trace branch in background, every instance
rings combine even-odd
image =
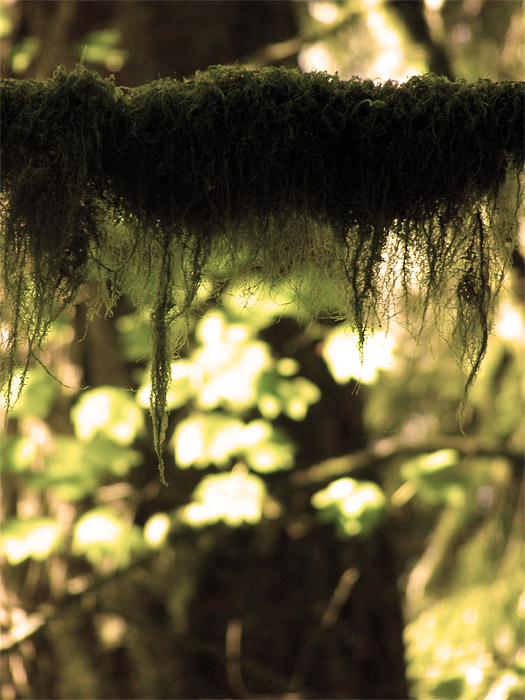
[[[453,506],[446,506],[439,515],[437,522],[430,536],[429,541],[423,553],[411,571],[407,581],[406,592],[407,614],[409,618],[414,618],[421,610],[427,594],[427,588],[433,577],[445,560],[456,535],[465,521],[466,514],[464,509]]]
[[[315,652],[324,635],[336,625],[343,607],[346,602],[359,575],[358,570],[349,567],[341,576],[333,594],[329,601],[318,625],[305,643],[301,651],[289,686],[293,689],[304,689],[304,682]],[[229,622],[226,634],[226,671],[231,688],[239,698],[251,697],[256,698],[263,697],[267,698],[272,697],[266,694],[262,696],[251,693],[244,682],[241,664],[241,650],[242,622],[237,619],[233,619]],[[298,699],[305,697],[302,690],[290,690],[279,698]]]
[[[405,459],[421,454],[434,452],[444,449],[454,449],[463,457],[502,457],[511,462],[514,474],[522,474],[525,461],[524,453],[497,447],[487,447],[479,444],[476,439],[458,436],[442,436],[428,441],[419,443],[409,442],[400,438],[386,438],[378,441],[366,449],[355,453],[323,461],[307,469],[293,473],[290,478],[293,486],[305,486],[329,481],[355,471],[375,467],[383,466],[393,459]]]
[[[226,632],[225,649],[225,657],[226,673],[230,687],[235,697],[242,698],[264,699],[277,698],[281,700],[299,700],[306,696],[301,692],[288,692],[288,682],[276,674],[273,670],[258,663],[241,657],[242,621],[234,618],[229,621]],[[279,688],[281,692],[277,695],[267,693],[263,695],[250,691],[246,685],[244,680],[242,668],[244,664],[251,667],[259,675],[263,674],[266,680],[273,680],[270,684],[274,690]]]
[[[393,9],[405,25],[412,40],[416,43],[424,47],[426,52],[429,72],[447,77],[452,80],[456,77],[453,70],[447,51],[446,44],[437,38],[428,23],[423,0],[389,0],[388,6]]]
[[[355,583],[359,577],[359,572],[353,568],[348,568],[341,576],[334,592],[323,614],[319,624],[305,644],[299,657],[292,677],[291,684],[292,687],[302,687],[317,647],[326,633],[335,626],[339,618],[341,611],[349,596]]]
[[[255,52],[240,58],[236,63],[251,68],[262,68],[297,56],[305,46],[329,39],[334,37],[340,32],[355,23],[362,11],[360,3],[354,2],[349,5],[340,19],[330,24],[280,42],[270,44]]]

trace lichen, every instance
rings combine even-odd
[[[430,314],[447,338],[466,373],[466,389],[473,382],[486,349],[496,294],[515,245],[524,155],[524,84],[483,80],[469,84],[428,75],[383,83],[275,68],[256,70],[216,67],[183,81],[163,79],[135,89],[121,88],[80,67],[70,74],[59,68],[49,81],[5,80],[2,87],[1,267],[7,340],[1,368],[9,405],[13,402],[13,372],[37,353],[55,316],[75,299],[86,282],[99,281],[101,301],[110,308],[120,293],[133,293],[151,313],[153,345],[151,410],[155,445],[161,466],[166,421],[165,406],[171,359],[184,338],[185,319],[203,278],[217,264],[226,276],[249,281],[257,275],[273,285],[292,278],[300,299],[304,280],[309,279],[308,312],[344,316],[363,344],[370,329],[406,307],[417,308],[417,334]],[[338,299],[337,307],[325,308],[328,293]]]

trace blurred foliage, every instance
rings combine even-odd
[[[121,70],[127,60],[129,53],[127,50],[121,48],[117,45],[121,42],[121,33],[118,29],[112,28],[107,28],[102,30],[89,32],[79,43],[79,52],[83,60],[92,64],[102,64],[108,71],[112,72]]]
[[[364,481],[359,481],[349,478],[343,478],[333,482],[325,489],[316,493],[312,498],[312,504],[317,508],[322,510],[322,518],[336,523],[339,534],[343,536],[355,536],[361,534],[367,534],[374,530],[384,513],[386,502],[385,494],[375,483]]]
[[[96,577],[131,569],[145,557],[166,556],[173,550],[173,536],[184,541],[187,528],[204,532],[211,527],[208,548],[219,535],[212,530],[221,522],[230,528],[262,527],[264,523],[278,522],[288,507],[265,476],[294,467],[296,447],[276,420],[281,416],[301,422],[321,396],[318,386],[301,375],[301,363],[295,358],[279,355],[259,334],[273,325],[275,308],[270,304],[270,318],[261,323],[261,309],[234,314],[231,303],[196,314],[189,352],[172,364],[171,407],[177,417],[170,436],[176,468],[194,470],[190,482],[198,485],[180,491],[181,477],[171,468],[170,477],[186,501],[166,512],[152,512],[148,518],[136,521],[136,514],[150,486],[138,489],[124,479],[147,468],[144,446],[148,384],[134,392],[108,386],[77,392],[59,384],[40,366],[33,367],[2,442],[3,477],[8,492],[16,491],[18,506],[2,526],[0,554],[15,569],[29,560],[44,562],[53,554],[63,562],[62,587],[75,589],[79,561]],[[472,458],[450,447],[403,458],[393,456],[382,487],[376,482],[348,477],[334,479],[311,496],[312,512],[340,538],[370,537],[382,521],[427,521],[427,544],[411,541],[406,559],[408,609],[414,609],[406,629],[408,671],[417,697],[475,698],[492,691],[495,698],[518,698],[523,688],[523,631],[522,567],[505,563],[520,540],[519,514],[513,501],[511,464],[504,457]],[[402,333],[394,329],[387,354],[369,357],[365,406],[396,405],[395,427],[404,432],[409,445],[412,430],[425,438],[449,424],[462,395],[460,378],[438,392],[441,417],[427,391],[434,375],[439,382],[441,362],[446,366],[446,347],[437,358],[409,354]],[[342,383],[358,375],[355,352],[340,328],[314,325],[306,332],[319,343],[320,353],[336,381]],[[500,375],[500,385],[490,381],[497,356],[511,352],[512,342],[497,338],[477,386],[471,410],[484,405],[483,386],[494,402],[507,385]],[[146,335],[131,335],[122,317],[117,324],[125,354],[134,358],[146,356]],[[184,608],[195,584],[190,568],[183,589],[171,604]],[[504,419],[508,437],[520,430],[519,405]],[[49,343],[65,338],[63,322]],[[136,366],[138,386],[148,373]],[[375,414],[370,421],[371,436],[378,433]],[[335,360],[334,337],[343,349]],[[495,423],[491,437],[496,445],[499,432]],[[423,370],[415,375],[414,362],[423,363]],[[69,421],[48,424],[69,413]]]
[[[77,438],[82,441],[88,441],[98,435],[124,446],[131,444],[144,428],[144,419],[143,414],[131,396],[125,391],[111,387],[101,387],[83,394],[72,410],[71,418]]]
[[[182,509],[182,519],[193,526],[201,526],[215,523],[222,520],[228,525],[236,527],[244,523],[255,524],[261,519],[266,488],[261,478],[249,474],[243,470],[237,469],[228,474],[210,475],[203,479],[193,493],[194,500]]]
[[[461,475],[459,468],[459,455],[455,450],[445,449],[428,455],[424,454],[403,464],[400,473],[405,482],[397,493],[399,494],[397,500],[392,497],[397,507],[403,505],[407,492],[414,494],[429,503],[449,503],[460,507],[464,505],[465,495],[465,482]],[[405,496],[400,495],[402,490]]]
[[[86,511],[75,523],[71,548],[72,553],[78,556],[84,556],[93,567],[102,568],[109,560],[111,567],[128,566],[136,550],[140,551],[144,549],[142,529],[135,525],[127,523],[120,513],[108,507],[99,507]]]
[[[41,561],[47,558],[51,552],[59,548],[61,536],[60,525],[50,518],[35,517],[24,520],[17,518],[11,519],[4,524],[0,536],[0,545],[2,553],[10,564],[15,565],[29,558]]]

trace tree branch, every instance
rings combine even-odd
[[[306,33],[299,34],[286,40],[280,42],[269,44],[255,52],[240,58],[237,64],[253,68],[261,68],[294,57],[307,45],[316,43],[334,37],[341,31],[354,23],[362,11],[358,3],[351,3],[343,15],[339,20]]]
[[[372,444],[364,450],[351,454],[329,459],[316,464],[305,470],[295,472],[290,476],[293,486],[307,486],[313,484],[322,483],[348,474],[355,471],[384,465],[394,458],[408,458],[425,453],[431,453],[443,449],[454,449],[463,457],[502,457],[506,459],[512,464],[513,472],[517,474],[523,473],[523,465],[525,461],[524,453],[497,447],[490,447],[482,445],[474,438],[458,436],[438,436],[434,439],[424,442],[409,442],[400,438],[384,438]]]

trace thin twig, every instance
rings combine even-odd
[[[238,619],[234,618],[229,621],[226,632],[225,648],[226,658],[226,672],[229,684],[231,689],[236,696],[240,698],[249,697],[250,693],[244,682],[241,665],[241,652],[242,622]]]
[[[296,665],[291,682],[291,687],[301,687],[304,682],[315,651],[326,632],[335,626],[340,615],[342,608],[349,596],[354,584],[359,577],[358,571],[353,568],[348,568],[341,576],[333,594],[322,616],[319,624],[314,631],[303,648]]]

